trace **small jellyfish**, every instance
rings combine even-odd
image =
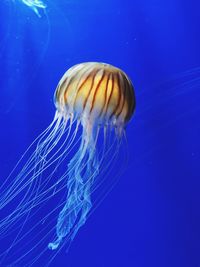
[[[45,9],[46,7],[46,5],[42,2],[44,1],[38,0],[21,0],[24,4],[31,8],[38,16],[38,17],[42,17],[41,16],[38,10],[39,8],[41,9]]]
[[[54,235],[53,240],[49,240],[47,244],[49,249],[54,250],[58,248],[66,240],[72,241],[82,225],[84,225],[93,206],[92,194],[105,177],[105,171],[109,170],[110,163],[115,156],[117,152],[111,149],[115,148],[117,151],[121,143],[122,138],[125,133],[124,127],[130,119],[135,109],[135,97],[132,83],[126,74],[120,69],[105,63],[88,62],[76,65],[69,69],[60,80],[55,92],[54,99],[56,110],[54,119],[50,126],[35,140],[31,147],[36,146],[19,173],[10,181],[13,173],[0,188],[0,210],[10,208],[9,203],[12,203],[11,208],[15,205],[15,209],[9,213],[0,222],[0,234],[5,234],[17,227],[21,223],[23,228],[27,221],[32,218],[31,211],[43,205],[49,199],[53,198],[61,190],[65,191],[64,200],[56,207],[52,206],[52,210],[59,207],[59,212],[56,225],[53,228]],[[22,230],[20,229],[16,239],[12,244],[10,248],[17,245],[20,234]],[[22,159],[26,158],[30,151],[30,147],[22,157]],[[58,171],[62,164],[65,172],[60,174]],[[48,221],[48,217],[41,212],[44,218],[43,222]],[[54,201],[50,205],[55,205]],[[70,153],[73,155],[69,158]],[[113,135],[109,135],[112,131]]]

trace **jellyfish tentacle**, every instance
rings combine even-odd
[[[11,183],[7,185],[7,184],[9,181],[9,180],[16,170],[19,165],[28,153],[30,150],[35,144],[37,141],[38,143],[43,139],[45,139],[46,135],[47,134],[51,131],[54,126],[55,122],[57,122],[58,116],[57,118],[58,113],[56,112],[54,119],[50,125],[36,138],[26,150],[17,163],[9,175],[5,180],[3,184],[0,186],[1,194],[2,195],[5,193],[3,192],[7,192],[6,190],[11,187],[12,184],[12,187],[14,182],[15,184],[17,179],[14,180],[16,181],[9,182]],[[26,165],[28,162],[27,160]],[[34,150],[34,152],[33,155],[35,152]],[[25,165],[23,168],[24,169]]]
[[[89,158],[87,162],[86,171],[83,177],[84,184],[83,188],[82,197],[82,202],[81,213],[80,217],[78,221],[75,225],[71,234],[70,239],[72,242],[81,226],[83,226],[85,224],[88,214],[92,207],[93,206],[92,203],[91,199],[92,187],[95,179],[94,178],[98,175],[99,171],[99,161],[96,154],[94,149],[93,148],[89,148],[88,150]]]
[[[62,240],[65,236],[69,235],[71,242],[81,226],[85,223],[88,213],[92,207],[91,196],[91,187],[94,181],[94,177],[98,174],[99,164],[96,153],[95,148],[95,143],[98,137],[98,131],[96,132],[95,137],[96,138],[92,137],[94,133],[90,130],[93,128],[83,128],[83,132],[81,144],[79,149],[72,159],[68,165],[68,180],[67,184],[68,192],[67,199],[65,204],[59,215],[56,228],[57,238],[53,243],[49,243],[49,248],[53,250],[58,248]]]
[[[116,156],[112,153],[111,153],[111,149],[113,151],[108,143],[106,146],[106,144],[108,140],[106,137],[106,134],[104,134],[104,144],[102,147],[102,151],[101,156],[99,153],[100,159],[99,157],[100,161],[99,161],[102,165],[104,161],[104,159],[103,161],[104,156],[110,158],[110,154],[114,157]],[[102,175],[104,172],[105,174],[105,169],[107,170],[108,166],[107,167],[104,165],[105,168],[101,173],[101,178],[105,179],[108,175],[108,173],[106,170],[106,175],[103,177],[102,176]],[[74,231],[74,235],[72,231],[72,233],[70,233],[70,236],[71,242],[73,239],[80,227],[76,229],[78,230],[76,231]],[[84,184],[90,183],[91,178],[92,179],[96,177],[92,174],[88,179],[87,183]],[[99,185],[99,181],[96,185],[96,181],[95,184],[95,188],[94,186],[90,192],[91,194],[95,189],[96,191],[96,186]],[[33,260],[33,264],[45,251],[45,250],[41,252],[36,259]],[[116,147],[115,146],[117,140],[115,137],[115,142],[113,143],[112,141],[112,146]],[[88,213],[87,214],[87,219],[93,212],[93,211]],[[69,245],[71,244],[69,238],[66,238],[68,242]],[[61,207],[62,203],[55,209]],[[109,164],[106,160],[106,162],[110,167],[110,163]],[[98,201],[98,206],[99,204],[102,201]],[[104,129],[104,133],[106,133],[106,129]],[[97,206],[95,205],[94,209],[96,209]],[[30,250],[26,255],[31,252]],[[95,161],[94,162],[93,160],[94,164],[96,164]],[[67,250],[69,247],[69,246],[67,246]],[[102,181],[102,179],[101,179],[100,184]],[[77,204],[80,205],[81,205],[81,203]],[[60,249],[62,246],[61,244]],[[32,247],[31,251],[33,249]],[[28,265],[31,266],[33,266],[32,265]],[[83,169],[83,164],[82,167]],[[103,199],[105,196],[104,194],[104,196]],[[110,168],[109,166],[109,170]],[[93,204],[95,204],[94,202]],[[30,263],[32,264],[32,262]],[[92,159],[92,156],[91,157]],[[112,162],[112,159],[111,160]],[[86,163],[87,165],[87,162]],[[41,243],[41,240],[40,241]]]
[[[1,222],[1,226],[2,226],[6,224],[7,225],[6,229],[2,229],[4,233],[8,231],[12,226],[13,229],[13,223],[16,223],[18,219],[28,213],[32,208],[37,206],[43,202],[49,199],[52,195],[47,197],[45,200],[45,194],[49,192],[48,191],[52,190],[55,185],[50,186],[52,187],[47,187],[47,188],[46,192],[44,188],[45,187],[41,188],[41,185],[45,185],[43,183],[39,185],[40,189],[39,191],[37,187],[35,188],[37,189],[33,189],[33,195],[31,191],[29,196],[27,192],[26,192],[25,196],[23,199],[12,213]],[[73,144],[77,133],[79,122],[77,122],[77,125],[74,132],[71,137],[69,142],[64,150],[64,152],[57,157],[57,158],[53,160],[53,163],[57,162],[57,164],[55,168],[63,161],[66,156],[66,154],[63,158],[63,155],[68,153],[68,149],[69,150],[73,148]],[[40,165],[39,167],[35,166],[36,177],[41,174],[41,168],[46,169],[48,166],[45,167]],[[72,118],[70,121],[70,125],[68,128],[68,133],[64,143],[67,142],[68,137],[70,133],[71,125],[73,122]],[[37,170],[40,170],[39,174],[37,174]],[[58,149],[54,155],[58,152],[59,152],[59,149]],[[49,176],[51,177],[54,175],[52,174]],[[61,181],[57,181],[58,184]],[[65,178],[61,178],[60,180],[64,179]],[[37,157],[35,160],[37,161]],[[47,180],[49,179],[47,176]],[[38,179],[35,180],[38,181]]]
[[[25,195],[29,196],[26,199],[25,208],[26,208],[25,217],[22,225],[11,245],[8,250],[4,257],[8,254],[16,243],[26,223],[27,222],[30,215],[31,210],[34,206],[36,202],[36,197],[37,197],[40,190],[41,183],[42,173],[40,173],[37,179],[33,181],[33,187],[31,183]],[[36,171],[43,169],[44,164],[46,161],[46,155],[50,144],[48,142],[47,145],[44,150],[45,151],[41,151],[42,155],[42,158],[40,152],[36,155],[35,160],[35,164],[33,176],[38,172]],[[38,149],[40,145],[40,141],[39,139],[37,146]],[[40,156],[42,159],[39,164],[36,163],[40,160]],[[27,210],[26,206],[29,208]],[[28,205],[26,205],[28,203],[30,204]],[[20,212],[21,214],[21,210],[20,208]],[[66,128],[62,129],[65,130],[65,129]],[[30,191],[30,195],[29,193]]]
[[[43,202],[41,199],[41,196],[43,200],[45,195],[48,191],[52,190],[55,185],[54,185],[50,187],[45,191],[44,188],[45,185],[46,187],[46,182],[43,182],[40,186],[40,190],[39,190],[35,196],[31,198],[32,195],[26,199],[25,196],[13,213],[8,216],[8,217],[4,219],[4,223],[8,223],[9,220],[10,224],[13,220],[14,222],[16,218],[19,217],[25,213],[26,213],[34,206],[34,207]],[[72,136],[69,143],[65,149],[63,153],[65,153],[67,154],[69,147],[70,149],[74,146],[71,146],[73,143],[74,142],[77,131],[77,129],[76,129]],[[32,178],[32,180],[35,174],[35,178],[36,177],[41,174],[41,168],[43,168],[43,170],[48,167],[47,165],[44,169],[44,166],[40,166],[38,167],[39,168],[35,167],[36,169]],[[56,159],[55,158],[53,162],[55,162],[58,160],[60,160],[60,162],[58,162],[55,168],[63,161],[66,156],[62,157],[62,154],[60,155]],[[61,182],[58,179],[57,183]],[[22,203],[24,202],[25,199],[25,202],[23,206]],[[49,176],[52,177],[53,173]],[[27,191],[25,195],[26,197],[27,195]],[[47,180],[49,179],[47,176]],[[34,203],[36,204],[33,205],[33,202]],[[77,126],[76,128],[78,127],[78,123]],[[66,139],[65,143],[67,141]],[[56,154],[58,151],[57,149],[57,151]],[[43,184],[43,187],[41,187],[42,186]],[[37,172],[38,170],[38,174]]]
[[[15,182],[17,181],[14,188],[13,186],[7,190],[6,194],[3,196],[1,201],[2,203],[0,208],[2,209],[8,204],[23,190],[28,186],[26,193],[16,207],[15,210],[6,217],[4,219],[0,224],[1,228],[1,234],[6,232],[13,226],[12,222],[16,222],[18,220],[25,209],[26,213],[31,209],[31,203],[33,203],[38,191],[36,186],[38,182],[37,179],[35,180],[36,177],[41,174],[43,166],[43,160],[42,160],[38,157],[36,152],[35,151],[31,157],[30,162],[34,162],[35,163],[30,171],[28,168],[26,173],[22,171],[20,172]],[[59,118],[58,120],[52,131],[51,131],[46,139],[42,144],[41,150],[45,150],[44,142],[45,142],[47,146],[48,146],[52,139],[60,128],[61,127],[65,126],[65,124],[61,125]],[[25,179],[29,174],[28,181],[21,186],[20,185]],[[38,142],[39,143],[43,137],[42,135]],[[28,202],[30,205],[29,209],[28,207]],[[6,224],[6,228],[2,227]],[[41,146],[38,144],[37,147]],[[33,174],[30,173],[33,171]],[[19,177],[21,178],[19,181]],[[50,138],[48,137],[53,136]],[[47,151],[46,154],[48,154]],[[61,133],[62,135],[62,130]]]
[[[52,131],[51,131],[49,135],[41,144],[39,142],[35,150],[27,162],[24,167],[17,176],[17,178],[9,189],[4,197],[5,199],[6,195],[8,199],[9,196],[13,197],[13,193],[19,188],[21,190],[26,186],[29,181],[29,179],[24,185],[23,182],[26,178],[31,172],[38,173],[36,172],[35,172],[35,168],[42,162],[44,161],[44,156],[38,156],[40,150],[40,154],[44,154],[44,152],[45,148],[49,146],[53,139],[53,143],[48,150],[45,155],[45,157],[49,154],[58,142],[62,136],[65,126],[64,122],[63,124],[59,118],[58,120]],[[35,176],[33,174],[31,177],[31,181],[33,180]],[[23,183],[23,187],[19,186]],[[11,200],[8,200],[8,202],[11,201]],[[41,140],[43,137],[42,135]],[[38,160],[35,159],[39,158],[38,159]]]
[[[37,154],[37,148],[30,157],[28,161],[27,161],[25,165],[17,176],[15,180],[12,184],[12,185],[5,187],[4,191],[2,193],[1,200],[0,204],[1,203],[5,205],[12,200],[13,196],[14,196],[14,192],[16,192],[18,188],[23,189],[19,186],[24,183],[23,182],[27,176],[29,174],[33,171],[36,166],[35,161]],[[46,140],[44,142],[48,144],[49,140],[50,135],[51,136],[53,137],[55,132],[59,129],[60,120],[59,119],[53,127],[53,128]],[[46,131],[44,131],[44,135],[41,136],[38,142],[38,143],[43,139],[45,134],[46,134]],[[50,128],[49,128],[48,126],[47,131],[48,132]],[[12,177],[11,176],[10,174],[8,178]],[[18,165],[20,162],[20,161],[16,164]],[[40,162],[41,161],[38,161],[38,165]],[[26,154],[28,151],[25,152],[25,153]],[[3,208],[3,206],[0,207],[1,208]],[[35,142],[34,140],[33,145]],[[39,147],[39,145],[36,146]],[[31,147],[32,146],[28,147],[31,148]]]
[[[86,146],[83,150],[82,148],[84,147],[83,140],[83,138],[81,144],[80,148],[68,165],[68,169],[73,171],[69,172],[67,185],[68,189],[68,194],[67,198],[66,203],[60,213],[58,219],[56,228],[57,236],[57,240],[52,243],[49,244],[49,248],[53,249],[52,250],[57,248],[61,242],[62,238],[69,234],[70,231],[74,224],[81,209],[80,202],[80,198],[76,195],[79,190],[82,192],[82,187],[83,187],[81,175],[79,171],[86,153]]]
[[[106,139],[104,139],[104,141],[103,152],[105,149],[104,148]],[[43,250],[39,256],[38,254],[38,257],[42,255],[43,252],[44,254],[44,252]],[[54,209],[58,209],[62,204],[58,206]],[[109,152],[107,151],[106,151],[105,155]],[[35,259],[34,259],[33,263],[37,260]],[[28,265],[31,266],[33,265]],[[101,160],[103,160],[102,158]],[[26,234],[28,234],[27,232]],[[105,134],[105,136],[106,136],[106,135]],[[109,149],[110,149],[110,148],[109,147]],[[103,155],[103,154],[102,153],[102,155]],[[106,167],[106,169],[107,169],[107,168]],[[92,178],[92,175],[91,176]],[[89,180],[89,179],[88,178],[88,180]],[[93,191],[93,190],[92,189],[92,191]],[[79,205],[80,205],[80,204],[79,203]],[[95,208],[96,210],[96,207]],[[89,216],[89,215],[88,214],[88,216]],[[49,223],[50,223],[50,222],[49,221]],[[35,226],[34,225],[34,227],[35,227]],[[77,228],[77,230],[78,230],[78,229]],[[74,235],[75,235],[75,234],[74,233]],[[24,237],[25,239],[25,236]],[[45,237],[44,236],[44,238],[45,238]],[[41,241],[41,240],[40,239],[40,241]],[[29,252],[30,252],[30,251],[29,250]],[[17,260],[17,262],[18,262],[18,261]]]

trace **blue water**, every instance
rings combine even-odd
[[[40,17],[29,7],[20,1],[2,0],[0,8],[0,124],[0,172],[1,180],[6,178],[19,158],[29,145],[52,121],[55,111],[53,100],[53,94],[59,80],[65,71],[74,64],[87,61],[97,61],[110,63],[123,69],[131,78],[135,87],[137,104],[136,111],[126,130],[128,142],[129,164],[125,172],[108,195],[80,230],[67,254],[63,248],[57,256],[51,266],[58,267],[151,267],[200,267],[200,174],[200,124],[200,110],[199,106],[200,96],[200,67],[199,2],[175,0],[162,1],[96,0],[68,0],[53,0],[45,1],[47,8],[40,10]],[[6,244],[0,242],[0,249]]]

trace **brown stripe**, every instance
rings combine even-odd
[[[122,106],[119,112],[116,117],[118,118],[121,114],[123,110],[125,104],[127,91],[128,90],[125,77],[126,76],[122,75],[123,84],[122,88],[123,86],[123,97],[124,95],[123,100]]]
[[[90,109],[90,113],[91,113],[94,106],[95,101],[96,97],[96,95],[100,86],[100,85],[102,82],[105,76],[105,70],[103,70],[103,73],[101,78],[95,90],[94,96],[93,97],[92,104]]]
[[[109,120],[110,118],[111,120],[111,118],[116,112],[119,107],[120,102],[121,98],[121,90],[119,80],[119,74],[116,74],[115,77],[117,77],[117,85],[119,90],[118,93],[118,99],[117,104],[115,108],[110,116]]]
[[[58,102],[58,98],[60,86],[58,85],[56,89],[54,97],[54,101],[55,103]]]
[[[63,96],[65,105],[67,105],[67,91],[69,87],[69,86],[72,82],[72,81],[75,76],[75,74],[73,78],[72,76],[71,78],[68,82],[67,86],[64,91]]]
[[[89,78],[90,78],[92,71],[90,71],[86,78],[84,80],[81,85],[79,85],[81,80],[83,77],[87,72],[88,71],[90,70],[91,66],[88,68],[87,68],[81,76],[78,82],[77,86],[78,90],[77,90],[74,102],[74,105],[76,103],[78,96],[79,93],[81,89],[85,83],[88,79]]]
[[[69,88],[72,83],[77,77],[81,71],[84,71],[82,70],[86,67],[85,66],[81,66],[83,67],[78,70],[75,70],[73,75],[73,72],[72,71],[73,76],[71,78],[68,83],[67,87],[65,89],[64,95],[65,105],[67,105],[67,92]],[[86,73],[89,68],[87,68],[80,77],[78,83],[79,84],[81,79],[85,73]],[[76,96],[75,95],[75,99],[76,101]],[[75,102],[75,101],[74,101],[73,106]]]
[[[114,80],[113,75],[111,72],[112,78],[112,86],[109,98],[107,102],[105,113],[107,113],[108,108],[110,101],[111,98],[113,93],[114,85]]]
[[[133,86],[129,79],[127,77],[126,79],[129,87],[127,88],[129,89],[128,92],[129,93],[128,100],[128,110],[127,114],[125,118],[126,121],[129,120],[134,110],[135,106],[135,97],[133,91]]]
[[[65,89],[64,95],[65,103],[66,105],[67,101],[67,92],[69,88],[72,83],[77,77],[79,73],[83,70],[84,66],[78,70],[74,71],[74,74],[72,71],[72,76],[69,81],[66,88]],[[85,73],[86,71],[81,75],[81,76],[78,83],[80,82],[80,80]]]
[[[83,105],[83,112],[85,108],[89,97],[91,92],[93,88],[94,82],[96,75],[97,74],[99,70],[96,70],[93,75],[92,82],[89,90],[86,98]]]
[[[132,100],[131,114],[134,112],[136,104],[135,98],[134,87],[131,81],[129,81],[131,85],[131,98],[133,101]]]
[[[121,97],[119,106],[118,110],[117,110],[115,115],[116,117],[117,118],[121,112],[124,104],[125,98],[125,88],[123,82],[123,76],[121,72],[119,72],[120,87]]]
[[[61,89],[66,81],[67,78],[65,78],[62,82],[61,84],[60,81],[56,89],[55,93],[55,97],[58,102],[60,101],[60,96],[61,98],[60,93],[61,95]]]
[[[126,87],[124,81],[124,76],[121,72],[119,75],[120,75],[120,79],[121,93],[123,97],[121,106],[120,107],[116,115],[116,118],[118,118],[122,111],[124,106],[125,101]]]
[[[79,80],[78,87],[78,93],[86,82],[87,82],[88,78],[90,78],[92,71],[90,71],[86,78],[84,80],[80,86],[79,84],[80,82],[82,77],[88,72],[86,71],[89,71],[91,67],[91,65],[88,69],[87,67],[87,70],[84,72]]]
[[[107,80],[104,92],[104,104],[101,109],[99,116],[99,118],[102,114],[105,107],[107,98],[108,90],[108,85],[111,74],[109,73],[107,76]]]

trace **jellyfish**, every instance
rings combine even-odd
[[[42,2],[44,1],[38,0],[21,0],[24,4],[32,9],[38,16],[38,17],[42,17],[41,16],[38,10],[39,8],[41,9],[45,9],[46,7],[46,5]]]
[[[6,257],[9,253],[21,240],[20,236],[27,222],[33,218],[31,214],[36,212],[51,199],[64,189],[64,196],[56,206],[53,200],[48,214],[44,216],[41,210],[42,221],[36,223],[47,223],[50,214],[59,209],[55,225],[51,230],[54,236],[52,240],[48,240],[47,247],[51,250],[56,250],[67,240],[71,243],[79,230],[85,223],[93,207],[92,195],[105,178],[110,168],[112,162],[120,148],[122,139],[125,134],[125,126],[132,117],[135,107],[135,100],[134,89],[130,79],[122,70],[109,64],[92,62],[78,64],[70,68],[61,79],[55,91],[54,100],[56,110],[54,120],[44,132],[40,134],[27,150],[18,163],[13,171],[0,188],[0,210],[6,209],[6,216],[0,220],[0,235],[4,236],[10,232],[19,229],[14,240],[3,256]],[[25,158],[25,163],[17,175],[14,174]]]

